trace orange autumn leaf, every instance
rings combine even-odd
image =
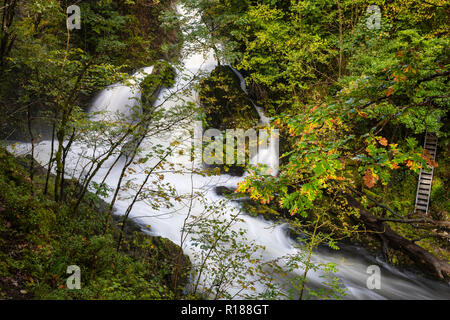
[[[393,87],[389,87],[386,93],[387,98],[388,97],[391,96],[394,90]]]
[[[414,170],[414,162],[410,160],[407,160],[406,166],[410,168],[412,170]]]
[[[293,216],[297,214],[298,212],[298,208],[293,208],[295,209],[291,210],[290,215]]]
[[[310,111],[310,113],[315,112],[318,108],[320,106],[317,105],[313,107]]]
[[[431,155],[427,149],[424,149],[424,151],[422,157],[423,159],[428,160],[426,159],[431,159]]]
[[[370,189],[374,187],[378,180],[378,177],[375,175],[373,173],[371,169],[367,169],[367,170],[363,178],[365,185]]]
[[[388,141],[387,139],[383,137],[379,137],[378,140],[378,141],[381,145],[386,147],[388,145]]]
[[[361,111],[357,110],[358,115],[366,119],[368,119],[368,115],[365,113]]]
[[[434,160],[429,152],[425,148],[424,153],[421,157],[425,160],[426,160],[428,165],[432,168],[436,168],[438,167],[438,163]]]
[[[427,163],[431,166],[429,167],[436,168],[439,166],[437,162],[431,159],[431,160]]]

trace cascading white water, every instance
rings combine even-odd
[[[450,299],[449,286],[423,278],[411,273],[398,271],[382,261],[374,258],[358,247],[350,247],[343,251],[333,252],[319,250],[313,257],[314,262],[336,262],[339,270],[337,276],[341,278],[348,291],[348,299]],[[219,186],[234,188],[243,178],[226,175],[207,177],[201,175],[181,173],[173,171],[164,173],[164,181],[172,185],[179,196],[192,194],[192,188],[202,192],[204,201],[194,200],[191,206],[181,202],[170,208],[160,208],[156,210],[143,201],[136,203],[129,217],[139,221],[144,225],[151,225],[151,234],[167,238],[180,245],[181,232],[187,216],[202,216],[209,205],[225,200],[214,191]],[[288,235],[286,225],[278,225],[263,219],[241,214],[241,220],[231,227],[235,230],[243,229],[249,245],[253,242],[266,248],[261,253],[265,261],[275,260],[280,257],[299,253],[296,244]],[[169,110],[182,102],[197,102],[196,92],[180,97],[171,93],[186,87],[194,76],[212,71],[216,64],[212,52],[205,54],[192,54],[183,59],[184,71],[178,70],[177,79],[174,89],[163,89],[155,104]],[[90,111],[104,111],[127,114],[140,94],[138,89],[119,84],[110,87],[99,95]],[[143,141],[142,148],[148,150],[156,145],[169,147],[173,141],[189,141],[193,121],[188,121],[162,136],[153,136]],[[376,264],[382,268],[381,289],[372,291],[367,288],[366,282],[370,274],[366,274],[367,266]],[[81,146],[75,144],[66,162],[75,174],[79,172],[79,153],[87,151]],[[48,162],[50,142],[46,141],[35,146],[36,159],[43,164]],[[196,260],[201,249],[192,245],[192,238],[188,237],[183,248],[195,265],[200,262]],[[195,165],[188,156],[176,154],[170,161],[178,168],[191,168]],[[222,205],[225,220],[232,220],[232,214],[240,211],[240,204],[235,202],[227,202]],[[121,159],[111,172],[105,183],[115,188],[121,172]],[[116,214],[124,214],[131,200],[124,193],[115,206]],[[144,180],[145,175],[140,164],[133,167],[137,173],[133,175],[133,182],[139,184]],[[95,178],[100,183],[115,159],[110,159]],[[311,271],[308,278],[313,286],[320,286],[320,273]],[[258,159],[270,159],[264,164],[272,165],[273,150],[269,147]],[[21,144],[15,147],[15,152],[23,154],[29,150],[29,144]],[[263,110],[255,105],[263,124],[269,124],[270,120],[264,114]],[[240,73],[236,72],[241,81],[242,90],[246,93],[245,81]],[[302,275],[304,270],[296,270],[296,275]],[[137,83],[142,77],[142,71],[137,76]],[[256,285],[256,291],[265,289],[261,286]],[[151,73],[151,67],[143,70]],[[230,287],[231,291],[239,289]]]
[[[124,84],[120,83],[109,86],[109,87],[101,92],[95,100],[90,111],[91,113],[102,112],[106,112],[110,115],[113,116],[121,113],[120,117],[130,118],[132,115],[133,108],[137,106],[141,94],[139,84],[145,77],[147,75],[151,74],[154,68],[151,66],[138,71],[131,78],[128,84]],[[104,116],[98,115],[93,117],[100,119]]]
[[[279,149],[279,137],[272,132],[272,134],[269,140],[269,145],[266,146],[260,149],[255,159],[251,159],[251,163],[269,166],[270,172],[274,177],[278,175]],[[263,108],[257,106],[253,100],[249,98],[249,100],[252,104],[256,110],[258,114],[260,119],[260,123],[266,126],[270,127],[270,120],[265,114]],[[245,80],[243,76],[239,71],[234,68],[230,66],[231,70],[236,74],[240,81],[240,85],[243,92],[248,95],[248,92]]]

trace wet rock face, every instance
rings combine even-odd
[[[203,80],[200,84],[199,99],[204,113],[204,117],[206,125],[204,130],[213,129],[218,129],[224,133],[224,143],[226,146],[226,131],[241,129],[245,131],[257,127],[259,123],[259,115],[251,101],[245,92],[241,88],[240,80],[233,70],[228,66],[218,66],[211,72],[210,76]],[[229,164],[227,166],[221,165],[208,166],[211,168],[219,168],[221,173],[233,176],[243,176],[246,170],[244,165],[237,165]]]
[[[223,186],[219,186],[215,188],[215,190],[216,194],[220,196],[230,196],[234,194],[234,190]]]

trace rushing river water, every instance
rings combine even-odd
[[[344,246],[339,252],[321,248],[312,256],[315,263],[337,263],[338,275],[347,289],[347,299],[450,299],[450,285],[430,280],[409,272],[401,272],[356,246]],[[164,173],[164,182],[171,184],[179,196],[192,194],[193,189],[202,193],[202,200],[196,199],[190,204],[180,203],[171,208],[160,208],[156,210],[145,201],[137,202],[129,216],[143,225],[149,225],[151,234],[167,238],[179,245],[183,227],[188,217],[204,215],[210,205],[219,203],[224,221],[229,221],[240,208],[239,202],[226,201],[216,191],[217,187],[235,188],[243,178],[226,175],[207,177],[202,175],[177,172],[173,171]],[[250,245],[254,243],[265,248],[259,252],[263,260],[270,261],[286,255],[296,255],[299,251],[297,244],[288,234],[286,225],[280,225],[242,213],[239,221],[232,225],[233,230],[245,230],[245,241]],[[186,56],[182,61],[183,69],[178,70],[176,85],[172,88],[162,90],[155,104],[167,110],[183,102],[197,102],[196,93],[191,91],[181,97],[172,93],[188,86],[194,76],[212,71],[217,66],[213,56],[211,52],[205,54],[195,53]],[[141,93],[136,87],[117,84],[106,89],[97,96],[90,112],[98,111],[130,113],[130,105],[135,105]],[[186,139],[186,135],[193,130],[193,121],[189,121],[160,136],[155,135],[142,142],[144,152],[157,145],[169,148],[174,140],[186,141],[186,147],[190,147],[191,139]],[[105,182],[112,187],[116,187],[125,159],[110,159],[104,165],[93,181],[101,182],[111,166],[116,163]],[[81,167],[79,154],[89,152],[85,146],[74,144],[67,160],[68,172],[77,176]],[[367,286],[368,273],[367,268],[371,265],[378,265],[381,269],[381,289],[369,290]],[[188,236],[182,247],[194,264],[198,264],[202,249],[193,245],[193,238]],[[49,163],[50,141],[44,141],[35,146],[36,159],[43,164]],[[191,161],[190,157],[179,154],[170,159],[176,168],[191,168],[201,165]],[[268,148],[261,150],[258,156],[259,161],[270,166],[274,164],[274,144],[270,144]],[[123,194],[115,204],[115,212],[119,215],[124,214],[131,201]],[[321,273],[310,271],[308,279],[311,287],[321,287]],[[137,164],[133,168],[137,172],[133,176],[133,182],[138,185],[146,176],[141,166]],[[149,66],[136,74],[135,85],[147,74],[152,72],[153,68]],[[14,151],[20,155],[30,151],[30,144],[18,144]],[[269,124],[269,119],[265,117],[262,109],[256,106],[262,124]],[[246,91],[244,78],[235,70],[241,81],[241,88]],[[292,272],[301,276],[304,271],[299,269]],[[265,289],[255,283],[256,291]],[[239,288],[230,288],[231,292]]]

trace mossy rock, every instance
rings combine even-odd
[[[146,108],[151,107],[156,100],[162,88],[170,88],[175,84],[176,80],[176,72],[172,65],[166,61],[162,60],[155,63],[154,68],[152,73],[146,76],[140,84],[142,90],[142,94],[141,98],[143,106],[144,112]]]
[[[255,108],[245,93],[241,88],[239,79],[230,67],[226,66],[218,66],[211,72],[210,76],[202,81],[199,96],[201,103],[205,113],[207,126],[213,128],[221,130],[232,129],[248,129],[256,127],[259,122],[259,117]]]
[[[200,88],[199,97],[204,114],[205,130],[210,129],[218,129],[223,135],[224,145],[227,145],[226,134],[226,130],[244,130],[244,132],[250,129],[257,129],[259,122],[259,115],[247,94],[241,89],[240,80],[229,66],[218,66],[211,72],[210,76],[200,82]],[[226,165],[214,165],[210,166],[211,169],[220,168],[221,173],[236,176],[242,176],[246,171],[245,165],[235,165],[230,163]],[[250,160],[247,153],[246,164]],[[224,158],[226,153],[224,149]]]

